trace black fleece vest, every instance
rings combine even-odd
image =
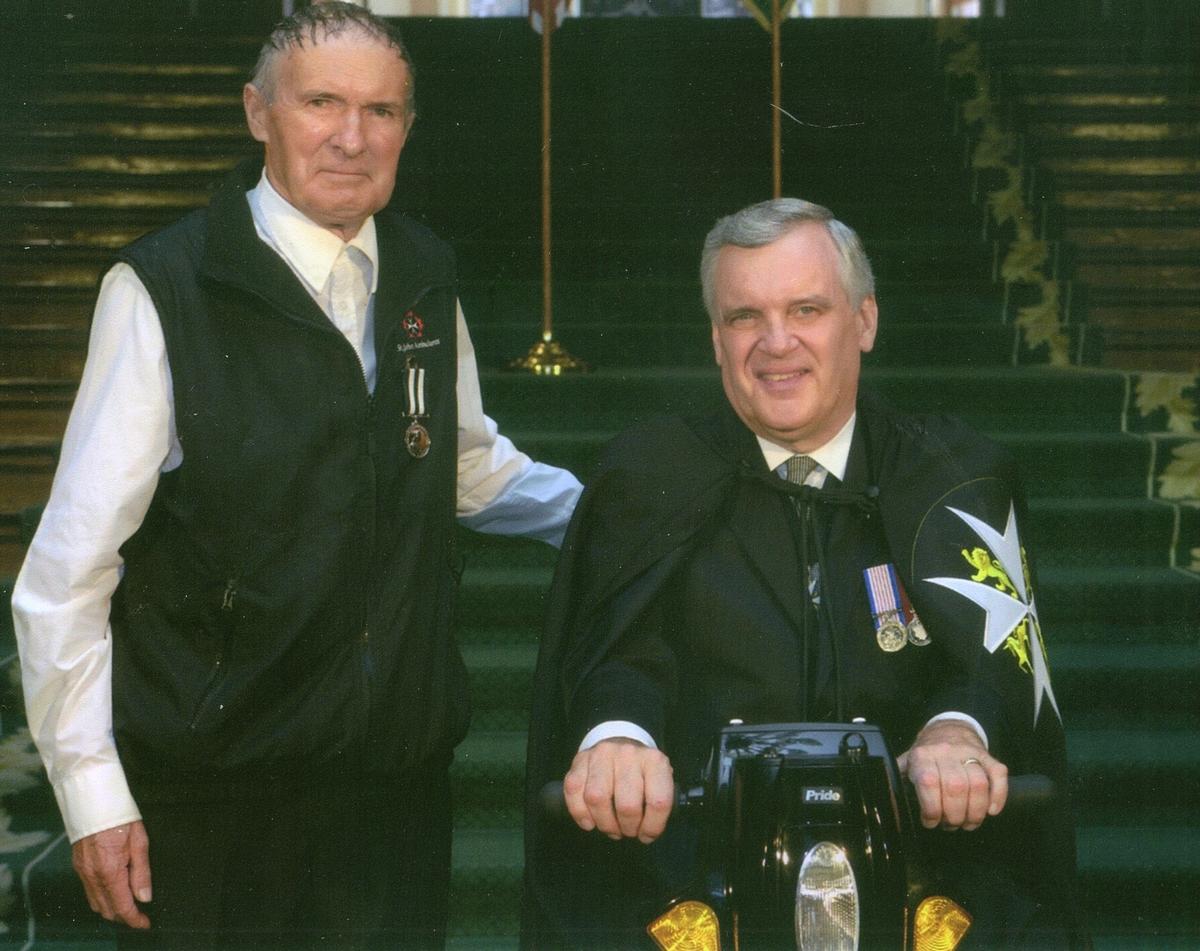
[[[330,769],[340,773],[396,775],[446,754],[465,732],[469,714],[464,669],[450,630],[457,579],[452,548],[456,489],[456,356],[454,262],[448,246],[397,214],[376,215],[381,266],[375,304],[377,385],[370,395],[355,350],[313,302],[283,261],[257,238],[245,194],[259,173],[248,166],[235,173],[208,207],[126,249],[121,258],[134,267],[155,302],[165,336],[183,464],[162,476],[142,526],[121,550],[127,567],[113,603],[115,734],[124,767],[145,779],[242,779]],[[409,368],[424,369],[425,427],[432,439],[428,454],[418,459],[407,448]]]

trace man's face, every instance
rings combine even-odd
[[[413,119],[407,108],[409,69],[395,51],[377,40],[352,32],[284,52],[277,63],[273,96],[269,103],[251,84],[243,89],[248,124],[255,139],[264,143],[266,171],[272,184],[286,200],[312,220],[349,240],[357,233],[365,219],[386,205],[394,187],[397,163]]]
[[[711,335],[726,395],[740,419],[759,436],[798,452],[811,452],[835,436],[854,411],[862,353],[872,349],[878,321],[875,298],[869,297],[854,311],[839,277],[837,251],[823,224],[805,221],[771,244],[756,248],[724,247],[719,251],[714,276],[716,315]]]

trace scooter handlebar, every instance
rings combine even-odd
[[[568,822],[573,821],[566,807],[562,781],[551,781],[542,786],[538,793],[539,805],[542,815],[553,821],[560,822]],[[675,783],[674,808],[678,810],[703,799],[703,788],[687,788]]]
[[[1009,777],[1005,812],[1010,810],[1024,812],[1038,809],[1055,799],[1058,794],[1057,786],[1049,777],[1039,774],[1018,774]],[[571,817],[566,807],[562,781],[550,781],[539,790],[539,804],[542,815],[555,822],[570,822]],[[675,784],[675,808],[681,808],[703,801],[703,788],[692,789]],[[912,786],[906,784],[910,792]]]
[[[1020,774],[1009,776],[1008,793],[1005,810],[1014,809],[1023,811],[1038,808],[1047,804],[1056,798],[1058,794],[1057,786],[1053,780],[1043,774]]]

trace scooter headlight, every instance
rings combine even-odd
[[[857,883],[845,851],[832,843],[822,842],[809,849],[802,860],[797,882],[795,914],[796,947],[802,951],[855,951],[859,945],[860,915]]]

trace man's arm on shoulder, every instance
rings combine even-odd
[[[495,422],[483,413],[477,365],[473,347],[460,306],[457,317],[458,375],[457,380],[458,424],[458,487],[457,514],[460,522],[473,530],[493,534],[516,535],[538,539],[559,547],[582,488],[576,477],[566,470],[535,462],[518,450],[508,438],[499,433]]]
[[[13,608],[30,730],[42,756],[77,857],[113,840],[113,829],[140,827],[140,816],[127,784],[112,737],[110,601],[120,576],[119,546],[141,525],[160,473],[173,451],[169,375],[158,319],[148,295],[130,268],[119,264],[103,280],[90,340],[88,359],[66,433],[52,492],[14,590]],[[110,863],[84,859],[86,868],[107,868]],[[148,869],[137,885],[145,895],[149,888]],[[130,901],[109,905],[127,912]],[[146,863],[129,857],[126,866]],[[136,837],[127,851],[138,852]],[[128,913],[131,924],[141,919]]]

